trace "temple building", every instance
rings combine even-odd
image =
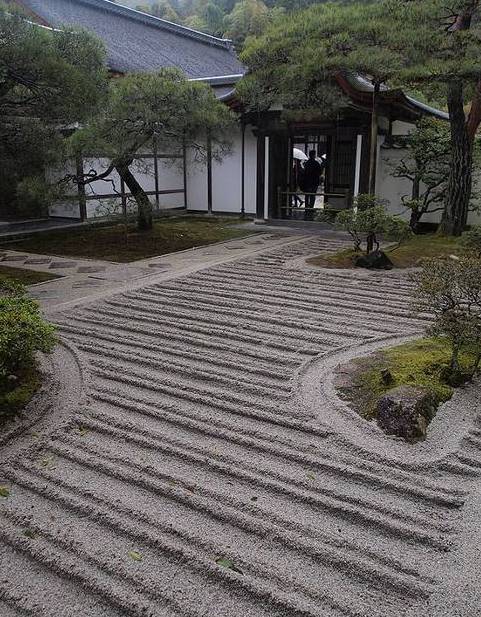
[[[180,208],[195,212],[244,213],[260,220],[306,218],[303,194],[293,195],[298,189],[295,175],[313,150],[323,169],[322,180],[314,205],[315,209],[349,207],[357,194],[374,190],[378,196],[389,201],[391,212],[402,213],[401,198],[411,194],[410,181],[392,176],[392,168],[406,152],[402,138],[409,134],[420,117],[427,115],[447,120],[447,114],[415,100],[401,91],[382,88],[378,94],[373,128],[373,88],[369,81],[359,76],[339,75],[336,79],[347,103],[335,118],[302,123],[286,121],[279,106],[263,113],[250,114],[242,110],[236,98],[235,86],[245,73],[230,41],[214,37],[143,13],[107,0],[13,0],[25,10],[31,20],[52,28],[67,25],[82,27],[96,34],[105,43],[109,70],[117,76],[131,72],[149,72],[164,67],[178,67],[191,79],[208,82],[217,97],[239,113],[239,126],[232,136],[232,152],[219,163],[213,160],[203,165],[196,163],[194,154],[174,143],[168,152],[158,152],[154,145],[139,156],[137,178],[150,197],[156,210]],[[76,191],[52,207],[49,215],[84,219],[126,211],[129,196],[120,178],[113,173],[114,190],[111,182],[97,181],[88,186],[84,195]],[[108,161],[85,154],[84,159],[71,163],[102,170]]]

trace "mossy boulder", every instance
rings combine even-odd
[[[436,413],[438,402],[434,394],[429,389],[417,386],[402,385],[387,392],[378,400],[377,422],[381,429],[388,434],[399,436],[411,442],[422,440],[426,438],[427,427]]]

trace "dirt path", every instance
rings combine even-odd
[[[349,274],[293,269],[290,265],[298,256],[338,246],[336,239],[309,239],[71,308],[55,314],[61,335],[74,351],[67,360],[63,349],[56,369],[71,372],[84,389],[69,399],[62,391],[60,428],[53,432],[47,423],[25,438],[0,470],[0,484],[9,488],[10,496],[0,499],[0,615],[47,617],[175,616],[190,617],[397,617],[441,614],[443,590],[452,589],[451,562],[462,578],[464,539],[457,531],[466,527],[473,538],[472,507],[468,526],[463,521],[463,509],[481,469],[481,429],[471,420],[463,425],[447,452],[436,452],[412,449],[355,424],[313,380],[312,363],[388,337],[414,333],[423,326],[408,315],[409,282],[389,274]],[[452,615],[474,616],[468,600],[461,613],[453,600]],[[307,373],[315,393],[305,394]],[[466,406],[475,405],[467,392]]]

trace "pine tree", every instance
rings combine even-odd
[[[420,2],[400,0],[381,0],[375,3],[335,4],[319,5],[278,20],[260,37],[249,42],[243,57],[252,72],[247,90],[264,93],[271,98],[277,97],[287,107],[299,109],[316,105],[316,97],[321,90],[324,110],[332,102],[331,109],[342,104],[342,100],[337,101],[332,76],[341,71],[360,73],[369,78],[373,85],[372,143],[375,139],[376,95],[383,83],[391,87],[414,88],[423,92],[427,97],[448,108],[450,114],[451,150],[450,172],[441,227],[445,233],[459,235],[465,227],[472,187],[473,147],[474,136],[481,120],[481,47],[479,23],[480,0],[424,0]],[[466,116],[465,107],[473,99],[470,113]],[[374,147],[371,156],[371,171],[374,167]]]

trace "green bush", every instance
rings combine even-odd
[[[43,178],[36,176],[24,178],[18,183],[16,189],[17,213],[21,216],[44,216],[48,214],[48,210],[53,200],[53,189],[47,184]]]
[[[476,226],[472,226],[470,230],[466,232],[462,235],[462,244],[467,251],[468,252],[473,253],[479,258],[481,258],[481,224]]]
[[[341,211],[336,218],[336,227],[348,232],[354,240],[354,251],[360,251],[363,241],[366,243],[366,254],[370,253],[376,244],[376,250],[380,247],[376,236],[382,234],[385,239],[397,241],[399,243],[409,238],[411,234],[408,223],[398,217],[388,214],[385,209],[385,202],[371,195],[358,195],[355,200],[353,209]]]
[[[36,350],[48,353],[52,351],[54,346],[54,328],[43,320],[40,314],[38,303],[23,296],[0,297],[0,380],[5,379],[33,362]]]
[[[18,409],[21,402],[26,403],[38,386],[38,380],[35,369],[35,354],[39,351],[49,354],[53,349],[55,344],[54,327],[46,322],[41,315],[38,303],[27,297],[22,286],[3,279],[0,283],[0,412],[3,413]]]

